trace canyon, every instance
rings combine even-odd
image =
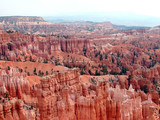
[[[40,17],[22,17],[16,16],[14,17],[0,17],[0,102],[0,120],[84,120],[159,120],[160,72],[160,28],[158,27],[126,30],[124,31],[116,27],[110,22],[97,23],[87,22],[62,23],[58,24],[51,23],[44,20]]]

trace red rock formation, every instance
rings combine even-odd
[[[26,120],[33,120],[35,119],[35,115],[33,111],[31,110],[25,110],[23,107],[23,102],[20,100],[13,99],[9,101],[6,99],[2,100],[4,101],[3,103],[1,99],[0,108],[0,114],[1,112],[0,117],[0,119],[3,120],[23,120],[21,119]]]
[[[53,56],[54,56],[55,52],[59,52],[63,51],[64,52],[73,53],[84,54],[84,50],[86,50],[91,46],[90,41],[84,39],[76,38],[63,38],[63,36],[59,38],[57,38],[53,36],[42,37],[33,35],[25,35],[18,33],[5,33],[3,30],[3,34],[0,34],[0,41],[3,41],[3,45],[1,42],[0,45],[0,49],[3,51],[0,51],[0,58],[5,60],[18,61],[35,61],[41,58],[44,60],[45,59],[47,59],[49,61],[48,59]],[[36,60],[32,59],[35,58]]]
[[[39,115],[42,120],[58,119],[61,120],[91,120],[135,120],[133,119],[147,120],[151,119],[155,120],[159,119],[158,116],[159,95],[160,89],[159,83],[160,77],[160,48],[159,40],[160,36],[158,33],[159,28],[153,28],[149,30],[132,30],[116,33],[111,23],[99,23],[95,24],[89,23],[77,23],[71,24],[67,23],[62,25],[42,25],[47,23],[40,18],[35,18],[39,23],[34,23],[34,19],[26,17],[21,24],[18,19],[15,24],[20,24],[15,26],[23,31],[31,32],[36,34],[43,33],[51,34],[53,29],[56,28],[54,34],[56,35],[25,35],[17,32],[9,33],[12,31],[5,32],[0,29],[0,59],[10,61],[12,62],[0,62],[0,96],[3,100],[0,104],[0,119],[34,119],[36,113],[37,119]],[[81,71],[81,74],[100,75],[105,75],[107,76],[94,77],[90,76],[89,78],[80,79],[80,74],[77,69],[69,70],[62,65],[69,67],[79,67]],[[22,109],[22,105],[25,109],[29,106],[33,106],[35,110],[27,112]],[[39,77],[47,75],[41,79],[41,83],[37,80],[33,81],[34,77]],[[60,69],[55,69],[54,65],[61,65],[60,68],[62,72],[58,72]],[[39,75],[37,76],[31,76],[28,83],[26,75]],[[16,28],[9,22],[8,24],[9,28]],[[3,102],[4,97],[11,100]],[[25,62],[28,68],[23,67]],[[37,103],[39,106],[39,114],[37,108]],[[27,26],[23,25],[30,21]],[[115,33],[114,34],[105,35],[109,33]],[[24,106],[22,102],[19,101],[24,100]],[[11,66],[18,67],[13,69]],[[19,63],[13,62],[11,61],[18,61]],[[44,62],[43,66],[40,62]],[[12,101],[14,97],[16,100]],[[33,30],[34,28],[39,30]],[[27,61],[32,61],[33,63]],[[29,118],[24,117],[29,116]]]
[[[112,119],[119,120],[132,120],[134,119],[147,120],[147,116],[153,117],[157,117],[155,120],[159,120],[158,119],[158,115],[156,114],[152,114],[145,112],[145,109],[142,109],[142,106],[151,107],[151,106],[147,104],[147,100],[142,102],[141,97],[142,96],[139,96],[137,92],[135,92],[131,85],[129,89],[129,90],[124,89],[120,89],[118,85],[116,88],[110,88],[107,81],[98,81],[98,85],[95,90],[89,89],[88,88],[89,86],[83,84],[82,87],[79,81],[79,77],[77,69],[69,72],[73,73],[73,74],[67,77],[68,76],[64,73],[59,73],[52,76],[44,77],[46,78],[41,79],[41,84],[38,85],[38,96],[40,116],[41,120],[59,119],[62,120],[69,119],[86,120],[84,119],[91,120],[114,120]],[[152,102],[154,105],[154,109],[157,113],[158,111],[158,106]],[[67,81],[73,81],[77,83],[75,84],[68,84]],[[147,111],[152,111],[152,108]],[[150,100],[151,102],[151,97]]]
[[[157,114],[159,114],[157,110],[158,109],[156,105],[152,102],[151,97],[152,96],[148,96],[148,100],[143,102],[142,103],[143,111],[143,115],[145,120],[158,120],[159,119],[159,115]]]
[[[0,81],[1,85],[1,95],[4,95],[4,93],[8,92],[11,97],[15,97],[17,96],[21,98],[20,96],[22,95],[19,95],[23,92],[27,91],[29,86],[28,85],[28,81],[26,84],[24,78],[26,75],[25,73],[21,73],[17,70],[19,69],[14,68],[10,68],[10,73],[8,74],[7,75],[6,70],[2,70],[1,73],[1,77],[0,75],[1,79]],[[27,87],[26,85],[27,83]]]

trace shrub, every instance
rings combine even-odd
[[[145,85],[140,89],[143,91],[147,94],[149,91],[148,87],[149,86]]]

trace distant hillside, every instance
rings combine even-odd
[[[44,22],[44,19],[42,17],[32,16],[3,16],[5,17],[0,17],[0,22],[7,22],[11,23],[16,22],[36,22],[34,21],[40,22]]]
[[[15,26],[18,25],[39,25],[43,24],[47,25],[48,24],[53,24],[46,21],[41,17],[31,16],[8,16],[6,17],[0,17],[0,26],[7,25]]]
[[[57,25],[44,20],[42,17],[30,16],[8,16],[6,17],[0,17],[0,28],[3,28],[1,29],[8,31],[6,30],[16,31],[27,34],[52,34],[54,32],[59,32],[64,29],[64,26],[61,25]]]
[[[135,30],[140,29],[150,29],[152,27],[140,26],[132,26],[118,25],[112,25],[116,28],[117,28],[121,30],[128,30],[137,29]]]
[[[58,24],[48,22],[46,21],[41,17],[37,17],[21,16],[10,16],[8,17],[0,17],[0,27],[5,30],[8,31],[16,31],[27,34],[57,34],[68,35],[72,35],[79,34],[77,35],[90,34],[110,34],[119,31],[119,29],[115,28],[112,24],[111,22],[89,22],[91,21],[83,22],[78,22],[60,23],[56,23]]]
[[[41,17],[39,17],[33,16],[35,17],[27,16],[10,16],[6,17],[0,17],[0,28],[1,28],[6,31],[16,31],[27,34],[38,34],[45,35],[43,34],[58,35],[56,34],[65,35],[78,35],[83,36],[84,34],[93,35],[106,35],[119,32],[120,31],[136,29],[150,29],[150,27],[136,26],[115,25],[108,21],[104,22],[95,22],[89,21],[71,22],[57,23],[53,23],[46,21]]]
[[[147,26],[151,27],[158,26],[160,23],[160,17],[149,16],[138,14],[131,13],[125,12],[96,12],[90,13],[84,12],[86,13],[79,13],[67,15],[48,16],[42,17],[47,21],[49,21],[53,23],[73,22],[77,21],[81,21],[81,22],[85,21],[102,22],[106,21],[110,21],[113,23],[111,24],[118,25],[135,26]]]

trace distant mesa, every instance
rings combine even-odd
[[[9,16],[5,17],[0,17],[0,20],[1,24],[6,24],[10,23],[11,24],[15,24],[19,22],[21,22],[18,24],[22,23],[20,24],[25,24],[35,22],[46,22],[42,17],[32,16]]]
[[[0,17],[0,28],[4,28],[2,29],[6,31],[12,30],[10,31],[17,31],[26,34],[39,34],[44,35],[48,34],[51,35],[55,34],[68,35],[76,35],[74,34],[81,35],[85,34],[92,35],[96,35],[94,34],[100,35],[98,34],[105,35],[115,33],[126,30],[139,29],[148,29],[151,27],[135,26],[130,26],[118,25],[114,25],[110,22],[109,21],[103,22],[82,21],[76,22],[69,22],[57,23],[53,23],[46,21],[41,17],[33,16],[9,16],[5,17]]]

